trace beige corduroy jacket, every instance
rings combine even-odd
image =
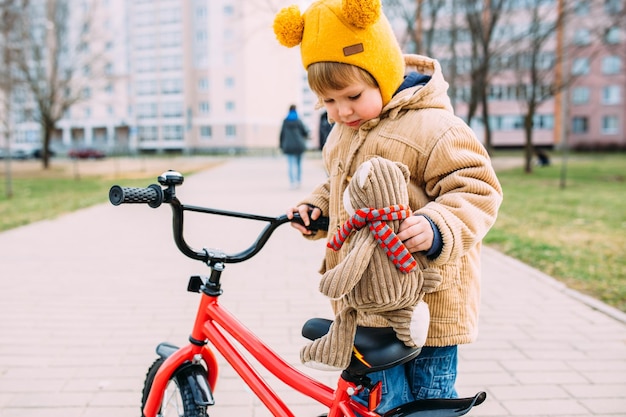
[[[404,163],[411,171],[409,190],[410,206],[415,214],[427,215],[436,225],[441,233],[443,248],[430,265],[439,269],[443,278],[442,283],[434,293],[427,294],[425,299],[430,308],[431,321],[427,342],[427,346],[447,346],[472,342],[476,338],[480,298],[480,255],[481,241],[495,221],[502,198],[502,190],[485,149],[465,122],[454,114],[447,92],[448,87],[438,62],[424,56],[406,55],[407,69],[432,76],[426,85],[408,88],[396,94],[384,108],[379,118],[368,121],[357,131],[340,124],[334,127],[323,150],[324,163],[328,174],[328,180],[316,188],[302,203],[319,207],[325,215],[330,217],[329,233],[319,232],[311,238],[317,239],[327,237],[338,229],[349,217],[342,205],[342,195],[355,169],[367,159],[377,156]],[[348,244],[337,252],[327,248],[321,272],[331,269],[344,258]],[[361,325],[386,326],[382,318],[367,316],[359,319]],[[335,312],[340,306],[340,301],[333,301]]]

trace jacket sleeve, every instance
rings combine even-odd
[[[433,260],[433,264],[444,264],[456,260],[464,255],[480,241],[481,241],[494,223],[502,200],[502,189],[494,171],[488,154],[467,125],[460,123],[451,126],[437,139],[422,165],[426,192],[433,200],[417,211],[416,214],[424,214],[433,221],[441,233],[443,245],[439,256]]]

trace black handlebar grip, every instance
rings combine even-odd
[[[328,230],[329,226],[329,218],[327,217],[319,217],[319,218],[315,220],[311,220],[310,225],[306,228],[312,231],[324,230]]]
[[[145,188],[127,187],[123,187],[116,185],[112,186],[109,192],[109,200],[113,205],[128,204],[135,204],[139,203],[148,204],[150,207],[155,208],[159,207],[163,201],[163,192],[161,186],[153,184]]]

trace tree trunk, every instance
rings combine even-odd
[[[534,148],[532,144],[533,118],[533,111],[529,110],[525,117],[524,121],[525,139],[525,173],[533,173],[532,163],[534,152]]]
[[[42,160],[42,166],[44,170],[48,170],[50,163],[50,153],[49,151],[52,132],[52,128],[47,125],[43,126],[43,135],[42,152],[41,156]]]
[[[482,109],[484,125],[484,129],[485,147],[489,155],[493,154],[492,138],[492,134],[491,127],[489,121],[490,114],[489,111],[488,98],[486,89],[487,85],[486,81],[481,83],[482,91],[481,93]]]

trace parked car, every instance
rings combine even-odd
[[[68,156],[73,159],[101,159],[106,157],[105,153],[97,149],[93,148],[81,148],[77,149],[73,149],[68,152]]]
[[[32,157],[34,158],[41,159],[43,156],[43,150],[40,148],[36,149],[32,152]],[[49,149],[48,152],[49,157],[53,157],[57,154],[51,149]]]

